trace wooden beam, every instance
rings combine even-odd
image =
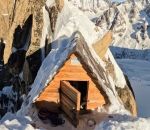
[[[107,49],[108,49],[110,44],[111,44],[113,39],[112,36],[112,31],[111,30],[107,32],[102,39],[98,40],[97,42],[93,44],[93,47],[98,56],[102,59],[105,55],[107,51]]]

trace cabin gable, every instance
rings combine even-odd
[[[87,88],[88,89],[83,89],[80,91],[86,91],[86,101],[87,101],[86,105],[86,109],[89,110],[94,109],[105,104],[106,104],[106,100],[103,95],[99,88],[98,87],[93,81],[91,75],[90,77],[87,71],[88,70],[85,70],[84,66],[76,54],[71,54],[62,67],[60,68],[58,72],[45,88],[41,93],[35,103],[38,108],[46,108],[51,111],[57,111],[58,108],[61,107],[61,99],[60,92],[61,81],[66,81],[72,85],[78,86],[80,85],[84,87],[85,85]]]

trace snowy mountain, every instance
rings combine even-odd
[[[116,18],[115,27],[113,31],[114,33],[114,39],[113,44],[114,46],[127,48],[134,49],[147,49],[150,47],[149,40],[149,26],[148,26],[150,22],[149,13],[149,1],[145,0],[133,1],[126,1],[120,4],[121,3],[115,3],[111,4],[110,2],[102,1],[103,2],[102,7],[99,5],[98,1],[94,0],[96,1],[91,2],[88,4],[85,3],[89,1],[79,3],[81,2],[75,3],[77,2],[71,1],[78,7],[82,10],[84,10],[84,13],[87,14],[96,25],[99,26],[102,31],[102,32],[106,32],[109,28],[111,25],[116,13],[118,13],[118,16]],[[86,5],[81,8],[80,5]]]
[[[14,12],[8,11],[9,22],[8,23],[8,35],[4,34],[0,34],[6,41],[6,49],[4,57],[6,63],[8,59],[8,63],[4,70],[4,71],[11,76],[7,80],[11,81],[7,87],[5,84],[0,93],[7,101],[3,100],[0,102],[3,110],[17,113],[13,115],[8,113],[4,116],[0,122],[0,128],[5,129],[50,129],[59,130],[68,129],[73,130],[75,129],[64,114],[66,113],[60,114],[60,118],[56,113],[58,119],[64,118],[65,124],[54,127],[52,121],[46,124],[40,117],[40,111],[35,104],[40,94],[44,91],[54,78],[71,54],[75,51],[78,56],[82,59],[81,61],[77,58],[70,62],[80,63],[84,64],[92,76],[92,81],[96,81],[105,96],[104,97],[107,101],[104,106],[100,106],[91,110],[94,115],[94,121],[88,116],[82,119],[79,129],[90,129],[94,130],[105,129],[135,129],[139,130],[145,126],[149,129],[149,119],[134,117],[137,113],[135,98],[140,103],[135,89],[135,97],[131,87],[135,88],[136,84],[132,82],[133,75],[128,72],[134,66],[128,66],[127,69],[122,67],[124,61],[118,60],[119,64],[129,78],[126,77],[116,62],[111,52],[107,47],[108,41],[112,39],[113,48],[111,49],[115,57],[124,58],[129,58],[142,59],[143,57],[147,60],[149,60],[149,50],[141,50],[144,49],[149,49],[149,28],[150,16],[149,1],[145,0],[136,0],[119,3],[113,3],[108,0],[49,0],[45,1],[27,0],[15,0],[11,8]],[[103,44],[106,42],[107,46],[103,45],[104,51],[104,55],[103,58],[93,46],[98,43],[98,46],[101,42],[101,38]],[[71,111],[75,109],[72,102],[67,104],[72,107]],[[131,60],[124,63],[133,64]],[[98,115],[100,115],[100,120],[96,119]],[[58,94],[62,93],[59,89]],[[135,125],[139,122],[139,126]],[[140,49],[136,51],[133,49]],[[140,114],[143,111],[139,111]],[[59,123],[55,121],[55,124]],[[2,23],[4,26],[4,21]]]

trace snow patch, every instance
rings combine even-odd
[[[22,117],[16,116],[17,115],[10,113],[8,113],[1,119],[0,124],[0,129],[3,130],[37,130],[39,129],[35,129],[31,124],[32,124],[32,121],[30,117],[24,117],[20,116]]]
[[[150,118],[139,118],[131,117],[127,115],[112,115],[108,120],[104,121],[98,125],[96,126],[95,130],[142,130],[142,129],[146,130],[150,130]]]

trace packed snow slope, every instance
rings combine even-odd
[[[96,125],[95,130],[142,130],[144,127],[144,130],[149,130],[150,128],[150,119],[139,118],[131,117],[127,115],[110,115],[107,119],[99,124]],[[20,117],[10,113],[7,113],[2,119],[0,122],[0,129],[3,130],[47,130],[43,128],[35,128],[34,125],[35,125],[31,119],[30,117]],[[50,129],[58,130],[57,127],[54,127]],[[66,129],[62,126],[59,130],[64,129]]]
[[[136,100],[137,102],[138,112],[138,116],[145,117],[150,117],[150,106],[149,101],[150,95],[149,97],[150,87],[150,80],[149,82],[150,76],[150,63],[149,61],[128,59],[118,59],[117,61],[124,72],[129,78],[130,81],[134,91]]]
[[[150,120],[150,119],[138,118],[131,117],[126,115],[112,115],[105,121],[104,121],[98,125],[96,126],[95,130],[144,130],[142,129],[146,130],[150,130],[150,124],[149,126]]]
[[[16,116],[15,114],[7,113],[0,121],[0,130],[37,130],[39,129],[35,129],[31,124],[32,124],[32,121],[30,117]]]

